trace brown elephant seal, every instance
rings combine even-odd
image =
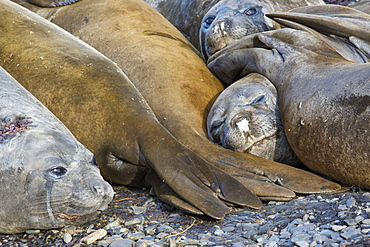
[[[0,67],[0,167],[0,233],[18,233],[30,229],[47,229],[60,228],[71,225],[80,225],[92,220],[100,211],[106,209],[108,204],[113,199],[113,189],[108,183],[104,181],[94,161],[93,154],[78,142],[67,129],[54,115],[7,73],[4,69]]]
[[[301,164],[291,148],[286,138],[281,121],[276,89],[270,81],[261,75],[252,73],[229,86],[218,96],[211,109],[208,115],[207,123],[208,137],[211,141],[222,146],[236,151],[249,153],[257,156],[287,164],[297,166]]]
[[[286,11],[297,7],[315,5],[325,5],[324,1],[320,0],[307,0],[303,1],[297,0],[272,1],[268,0],[221,0],[208,11],[204,16],[201,23],[199,36],[201,52],[204,58],[206,59],[217,51],[241,38],[251,34],[276,29],[281,26],[266,16],[266,13],[281,11]]]
[[[71,4],[75,3],[76,2],[80,0],[63,0],[59,1],[51,0],[26,0],[30,3],[41,7],[49,7],[49,8],[65,6]]]
[[[42,102],[69,128],[76,138],[94,153],[102,174],[109,182],[133,186],[152,186],[159,198],[177,207],[196,214],[206,214],[217,219],[222,218],[229,210],[225,202],[238,205],[247,205],[254,208],[261,208],[261,201],[236,179],[204,160],[202,156],[186,147],[159,123],[155,115],[138,90],[116,64],[88,45],[64,30],[26,9],[7,0],[1,0],[0,15],[1,13],[0,30],[3,37],[0,41],[0,64],[5,68],[26,88]],[[337,189],[337,185],[328,181],[328,185]],[[93,24],[94,17],[88,16]],[[141,12],[131,12],[136,15]],[[104,2],[96,1],[99,5]],[[100,8],[93,8],[94,12]]]
[[[206,119],[209,108],[216,97],[223,89],[223,84],[210,73],[205,64],[194,48],[167,20],[144,2],[136,0],[107,0],[101,1],[94,0],[81,2],[73,5],[60,8],[57,13],[46,12],[43,8],[35,11],[46,16],[51,16],[50,20],[88,43],[113,60],[121,68],[125,71],[130,79],[145,98],[160,122],[178,140],[203,159],[241,181],[249,189],[263,199],[290,200],[296,196],[294,192],[303,193],[328,192],[337,190],[339,186],[312,174],[295,168],[247,154],[231,151],[214,144],[207,140]],[[219,179],[226,195],[232,196],[225,190],[233,188],[232,184],[228,184],[227,180]],[[192,196],[193,190],[183,184],[182,188],[190,193],[187,197]],[[246,205],[257,206],[254,201],[247,198]],[[102,24],[107,28],[101,29]],[[207,214],[209,209],[204,209]]]
[[[275,38],[268,34],[259,34],[246,37],[219,51],[210,58],[208,66],[216,75],[227,83],[231,83],[241,77],[253,72],[259,73],[267,77],[275,86],[278,92],[280,113],[287,138],[292,148],[301,161],[312,170],[326,175],[346,184],[359,186],[366,189],[370,189],[369,137],[370,123],[370,88],[369,84],[370,72],[370,63],[354,63],[343,59],[326,56],[294,45],[295,41],[301,44],[307,43],[306,32],[286,28],[270,32],[280,34],[280,39]]]

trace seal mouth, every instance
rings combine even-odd
[[[263,146],[265,141],[269,141],[273,140],[275,135],[276,135],[277,132],[274,132],[274,133],[259,140],[250,145],[247,149],[244,150],[244,153],[251,153],[253,148]]]
[[[79,218],[79,216],[75,215],[72,216],[61,213],[56,216],[61,219],[73,220]]]

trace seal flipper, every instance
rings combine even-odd
[[[152,187],[156,196],[162,201],[177,208],[189,213],[199,215],[203,215],[204,213],[195,207],[186,202],[179,197],[167,184],[160,180],[160,179],[156,173],[152,170],[151,170],[149,171],[148,171],[145,178],[146,182],[150,184]]]
[[[352,37],[349,37],[350,42],[355,45],[355,46],[369,57],[370,57],[370,42],[359,38],[354,36],[350,36]]]
[[[329,5],[322,6],[313,6],[297,8],[285,13],[270,13],[266,14],[268,17],[273,19],[278,18],[289,20],[302,24],[320,32],[328,34],[333,34],[342,37],[348,38],[351,36],[355,36],[365,40],[369,40],[370,34],[370,15],[363,12],[352,9],[348,7]]]
[[[37,6],[42,7],[51,8],[64,6],[72,4],[77,2],[80,0],[59,0],[61,1],[55,0],[28,0],[26,1]]]

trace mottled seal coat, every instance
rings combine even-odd
[[[208,138],[213,142],[225,147],[236,151],[250,153],[268,159],[295,166],[301,165],[301,163],[292,150],[286,138],[281,121],[278,103],[277,92],[273,84],[263,76],[255,73],[252,73],[235,82],[224,90],[217,98],[212,107],[208,115],[207,122]]]
[[[220,168],[240,180],[251,190],[261,198],[270,199],[289,200],[295,196],[294,191],[304,193],[330,191],[337,190],[337,186],[309,173],[300,170],[251,155],[236,152],[225,149],[208,141],[206,137],[206,117],[210,106],[216,97],[223,89],[223,85],[210,72],[193,47],[173,26],[152,8],[142,1],[132,0],[119,1],[115,0],[95,1],[81,1],[73,5],[61,8],[55,13],[41,9],[35,11],[45,16],[50,16],[50,20],[64,28],[96,48],[117,63],[125,72],[146,99],[160,121],[178,140],[214,166]],[[218,180],[226,193],[226,188],[232,188],[225,179]],[[188,197],[193,195],[194,191],[183,184],[183,189],[188,191]],[[247,205],[257,207],[255,201],[248,198]],[[107,27],[101,30],[101,26]],[[208,209],[204,209],[209,214]]]
[[[170,134],[159,122],[142,96],[129,79],[117,65],[88,45],[55,25],[26,9],[7,0],[1,0],[0,16],[0,31],[2,35],[0,42],[0,64],[5,68],[26,88],[44,104],[69,128],[76,138],[94,153],[102,174],[109,182],[141,187],[151,185],[161,199],[187,211],[200,214],[204,213],[215,218],[222,218],[229,210],[224,201],[239,205],[247,205],[258,208],[262,206],[259,199],[233,177],[213,166],[197,154],[187,148]],[[148,72],[137,67],[138,73],[143,74]],[[80,9],[75,9],[84,17]],[[70,18],[71,23],[79,23]],[[88,23],[93,22],[94,18],[90,18]],[[336,188],[336,184],[327,184]],[[115,10],[114,5],[110,11]]]
[[[369,136],[370,124],[370,63],[354,63],[343,59],[322,55],[304,48],[306,43],[308,48],[312,44],[307,44],[307,33],[302,31],[287,29],[281,29],[270,33],[277,39],[267,33],[249,36],[240,40],[216,53],[210,58],[208,66],[217,76],[226,82],[231,83],[251,72],[257,72],[267,77],[277,88],[283,125],[289,142],[294,151],[302,162],[313,170],[331,177],[338,181],[351,185],[356,185],[370,190]],[[318,51],[320,46],[315,46],[314,51]]]
[[[215,5],[204,15],[200,28],[200,36],[199,34],[201,51],[205,59],[217,51],[239,39],[253,33],[261,32],[279,28],[279,25],[265,15],[267,13],[281,11],[286,11],[297,7],[313,5],[324,5],[325,3],[321,0],[307,0],[305,1],[295,0],[273,1],[265,0],[222,0]]]
[[[7,73],[4,69],[0,67],[0,181],[0,233],[18,233],[30,229],[46,229],[59,228],[70,225],[77,225],[85,223],[93,219],[99,211],[104,210],[113,197],[113,189],[108,183],[104,181],[94,161],[93,154],[78,142],[67,129],[54,115]]]

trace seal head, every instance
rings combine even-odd
[[[266,11],[270,12],[269,7],[265,5],[260,1],[245,1],[237,0],[239,1],[222,0],[208,11],[202,20],[199,38],[200,36],[201,51],[205,59],[206,59],[217,51],[241,38],[250,34],[271,30],[277,27],[276,22],[274,25],[273,21],[265,16]]]
[[[94,161],[93,154],[78,142],[60,121],[47,109],[19,84],[4,70],[0,67],[0,84],[2,89],[0,93],[0,188],[0,195],[1,199],[0,206],[0,233],[15,233],[22,232],[28,229],[46,229],[59,228],[69,225],[78,225],[88,222],[100,211],[105,209],[113,197],[113,189],[108,183],[104,181]]]
[[[236,82],[227,88],[218,96],[209,113],[207,123],[209,139],[219,145],[236,151],[249,153],[254,155],[292,165],[299,165],[300,163],[290,146],[286,138],[281,121],[279,109],[277,102],[277,91],[271,82],[264,77],[256,73],[252,73]]]

